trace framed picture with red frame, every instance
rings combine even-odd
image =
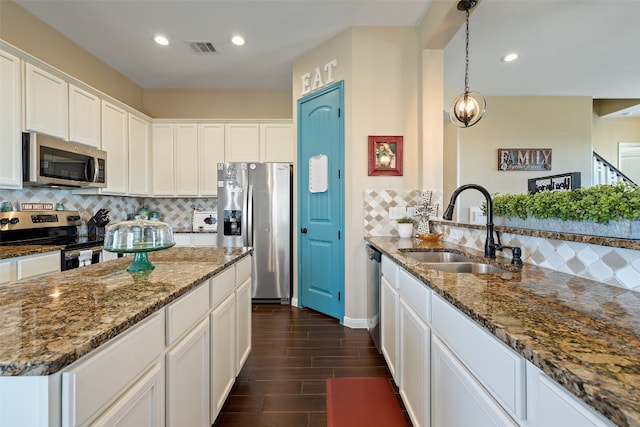
[[[403,176],[403,136],[368,136],[368,176]]]

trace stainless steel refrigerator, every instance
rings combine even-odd
[[[253,247],[252,296],[255,302],[272,302],[289,303],[291,297],[292,281],[291,260],[292,246],[292,165],[285,163],[217,163],[218,197],[218,246],[227,248],[234,247]]]

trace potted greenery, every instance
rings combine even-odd
[[[413,236],[413,230],[414,220],[410,217],[405,216],[396,220],[398,233],[401,238],[407,238]]]
[[[523,228],[634,239],[640,238],[640,187],[624,183],[613,185],[601,185],[573,190],[574,191],[541,192],[533,194],[500,194],[493,196],[494,224]]]

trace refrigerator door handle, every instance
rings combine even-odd
[[[246,228],[242,232],[245,237],[245,246],[248,247],[253,246],[253,185],[249,185],[247,193],[247,211],[246,220],[242,223],[246,224]]]

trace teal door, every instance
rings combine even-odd
[[[342,111],[343,101],[343,82],[339,82],[298,101],[298,255],[299,305],[313,309],[343,321],[344,311],[344,190],[343,180],[344,171],[344,123]]]

